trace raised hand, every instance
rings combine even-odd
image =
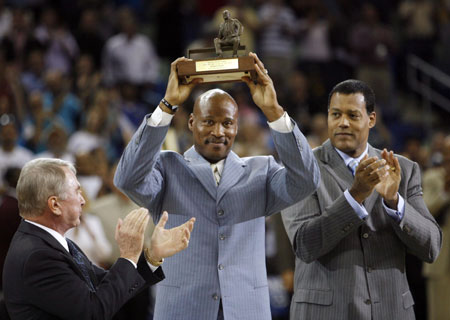
[[[270,123],[280,118],[284,114],[284,109],[278,104],[276,92],[273,83],[272,79],[269,77],[268,72],[264,67],[263,63],[259,59],[255,53],[249,53],[249,56],[252,56],[256,60],[255,67],[258,77],[256,85],[248,76],[241,78],[248,86],[254,102],[263,112]]]
[[[358,203],[362,203],[365,199],[371,195],[376,185],[380,183],[384,179],[387,174],[386,161],[385,159],[379,159],[376,157],[371,157],[369,158],[367,154],[360,162],[355,171],[355,176],[352,187],[349,191],[352,196]]]
[[[144,242],[144,235],[149,219],[148,209],[140,208],[132,211],[125,217],[123,221],[120,218],[116,226],[115,237],[120,253],[120,257],[129,259],[137,263],[142,251]]]
[[[378,193],[382,196],[387,206],[393,209],[397,209],[398,197],[398,191],[401,180],[401,168],[399,164],[398,160],[394,155],[393,151],[388,152],[385,148],[381,154],[382,158],[386,161],[386,177],[377,184],[375,188]]]
[[[180,226],[169,229],[165,229],[165,226],[168,219],[168,214],[165,210],[160,220],[155,227],[151,240],[149,251],[150,259],[153,261],[160,261],[164,258],[169,257],[179,252],[188,247],[190,236],[194,226],[195,218],[192,218]]]
[[[180,57],[171,63],[171,68],[168,82],[166,92],[164,97],[166,101],[167,101],[173,106],[182,104],[189,96],[196,84],[202,82],[202,79],[195,79],[190,83],[185,85],[180,83],[178,78],[177,69],[177,63],[184,61],[192,61],[184,57]],[[163,110],[167,111],[166,109]]]

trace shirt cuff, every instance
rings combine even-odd
[[[153,273],[154,271],[155,273],[156,269],[158,269],[158,266],[155,266],[150,263],[147,261],[147,264]]]
[[[386,206],[384,199],[383,200],[382,202],[385,209],[388,215],[396,221],[399,222],[403,219],[405,207],[405,203],[404,200],[400,194],[398,194],[398,199],[397,210],[392,209]]]
[[[155,272],[158,267],[159,266],[154,266],[147,261],[147,265],[148,265],[152,272]],[[136,270],[137,268],[137,264],[132,261],[132,260],[125,258],[123,258],[129,261],[134,267]]]
[[[136,270],[137,268],[137,264],[133,261],[127,258],[123,258],[129,261],[134,267]]]
[[[356,201],[351,195],[348,190],[345,190],[344,195],[347,201],[356,213],[360,219],[365,219],[368,215],[368,213],[364,206],[363,206]]]
[[[269,127],[274,130],[283,133],[288,133],[293,131],[294,126],[289,116],[286,111],[285,111],[283,115],[278,119],[274,121],[270,122],[268,122]]]
[[[165,126],[169,125],[174,115],[165,112],[158,106],[152,114],[148,119],[147,121],[147,125],[155,127],[164,126]]]

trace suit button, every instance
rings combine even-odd
[[[220,240],[225,240],[226,236],[224,234],[220,234],[219,237]]]
[[[364,302],[365,304],[370,305],[371,304],[371,300],[370,299],[366,299]]]
[[[224,268],[225,267],[221,264],[219,264],[218,268],[219,270],[223,270]]]
[[[365,233],[361,236],[365,239],[367,239],[369,236],[369,234],[367,233]]]
[[[223,216],[224,215],[224,211],[223,210],[219,210],[217,214],[219,215],[217,216]]]
[[[370,274],[373,270],[373,268],[369,267],[367,269],[368,274],[369,272]]]
[[[214,300],[218,300],[219,298],[220,297],[216,294],[213,294],[212,297]]]

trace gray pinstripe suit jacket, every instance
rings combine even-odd
[[[345,199],[344,191],[352,186],[353,176],[328,139],[324,144],[314,150],[321,172],[321,184],[318,190],[307,198],[282,212],[282,217],[296,255],[295,289],[291,307],[291,319],[340,319],[344,320],[353,319],[381,320],[394,319],[414,319],[413,302],[405,274],[405,252],[409,251],[424,261],[431,262],[435,260],[441,247],[441,231],[423,202],[418,164],[398,155],[403,177],[398,191],[405,200],[405,213],[400,225],[388,216],[382,205],[382,199],[376,191],[363,203],[370,216],[364,221],[359,218]],[[380,151],[369,146],[369,156],[380,156]]]
[[[161,145],[169,127],[148,127],[145,120],[136,133],[123,154],[115,175],[115,184],[137,203],[149,209],[156,222],[164,209],[169,212],[168,228],[177,226],[193,216],[197,218],[188,248],[165,261],[163,267],[167,279],[158,286],[155,310],[155,319],[175,320],[180,319],[206,320],[217,319],[220,297],[222,301],[225,319],[271,320],[265,263],[265,216],[275,213],[303,199],[316,189],[320,178],[317,163],[305,138],[295,125],[293,133],[272,132],[277,151],[285,167],[279,166],[272,157],[265,156],[240,158],[231,151],[226,159],[219,186],[216,186],[210,164],[192,148],[183,155],[169,151],[160,152]]]

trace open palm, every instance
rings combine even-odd
[[[175,254],[184,249],[188,246],[191,232],[194,226],[195,218],[192,218],[180,226],[169,229],[165,229],[165,225],[168,219],[168,214],[165,210],[159,222],[155,227],[152,237],[151,241],[150,250],[153,256],[161,258],[169,257]]]

